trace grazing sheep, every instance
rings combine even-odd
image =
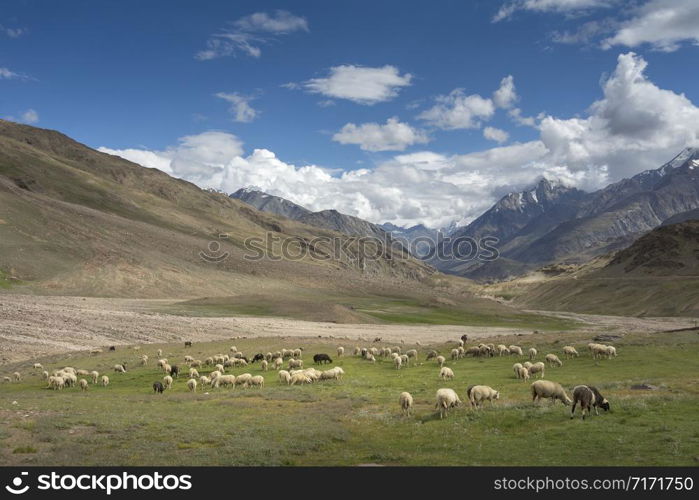
[[[201,385],[204,386],[210,385],[211,384],[211,380],[209,377],[205,376],[202,375],[199,380]]]
[[[617,356],[616,348],[613,346],[606,346],[606,352],[608,359],[610,359]]]
[[[516,378],[521,378],[518,376],[520,368],[523,368],[523,365],[520,363],[515,363],[512,367],[515,374]]]
[[[540,373],[539,378],[544,378],[545,372],[545,364],[542,362],[538,362],[533,364],[528,369],[530,375],[535,375],[533,374]]]
[[[221,373],[225,372],[225,368],[223,364],[216,364],[215,366],[215,370],[221,372]]]
[[[241,385],[245,388],[246,386],[247,388],[250,382],[253,377],[252,374],[248,373],[244,373],[234,378],[236,379],[235,380],[235,384],[236,386]]]
[[[426,356],[426,360],[428,361],[437,357],[440,354],[435,350],[429,350]]]
[[[400,355],[401,363],[407,367],[411,366],[409,364],[409,362],[410,358],[406,355],[408,354],[404,354]]]
[[[75,386],[78,382],[78,380],[75,374],[69,372],[67,373],[64,372],[63,377],[65,381],[66,385],[70,386],[71,387]]]
[[[414,361],[417,362],[418,360],[418,351],[415,349],[411,349],[406,352],[406,354],[408,357],[409,358],[414,358]]]
[[[368,361],[374,363],[376,362],[376,359],[374,355],[370,353],[367,353],[366,357],[364,358]]]
[[[534,360],[538,353],[537,349],[536,349],[532,347],[528,351],[528,355],[530,360]]]
[[[172,389],[173,379],[171,376],[167,375],[163,377],[163,381],[164,383],[165,389]]]
[[[65,383],[63,378],[59,376],[50,376],[48,380],[48,387],[52,388],[54,390],[62,390],[64,387]],[[8,381],[9,381],[9,377],[5,377]]]
[[[399,346],[395,346],[391,348],[391,352],[394,353],[402,354],[402,348]]]
[[[402,358],[398,355],[395,353],[394,352],[395,356],[393,359],[394,365],[396,369],[400,369],[402,365]]]
[[[162,349],[158,349],[157,352],[157,356],[158,358],[162,357],[162,351],[163,353]]]
[[[252,377],[249,382],[249,385],[253,387],[264,387],[264,377],[260,375],[258,375]]]
[[[285,370],[280,370],[278,373],[278,378],[280,383],[285,383],[288,385],[290,384],[291,376],[289,372]]]
[[[196,392],[197,384],[197,380],[195,379],[189,379],[187,382],[187,386],[191,393],[192,392]]]
[[[184,358],[185,365],[186,364],[190,363],[194,361],[194,358],[190,355],[185,355]]]
[[[19,372],[15,372],[11,375],[13,376],[13,380],[17,382],[20,381],[21,381],[21,374]]]
[[[226,387],[227,386],[235,386],[238,378],[233,375],[221,375],[212,380],[212,386],[216,388],[222,386]]]
[[[189,373],[189,378],[199,378],[200,376],[197,369],[195,368],[190,368]]]
[[[303,350],[302,348],[298,348],[293,351],[293,357],[297,359],[301,359],[302,358]]]
[[[281,357],[276,357],[273,362],[273,368],[276,370],[280,370],[283,365],[283,358]]]
[[[298,372],[291,375],[290,381],[290,385],[303,384],[308,384],[312,383],[312,379],[307,375],[306,374],[301,372]]]
[[[234,353],[238,352],[238,350],[236,346],[231,346],[229,350],[230,350],[230,352]]]
[[[268,369],[269,362],[265,359],[263,360],[262,360],[260,365],[262,371],[267,371]]]
[[[509,355],[510,353],[509,349],[504,345],[500,345],[496,346],[496,348],[497,351],[499,356],[503,356],[503,354],[505,354]]]
[[[457,344],[461,347],[465,346],[464,345],[464,341],[463,339],[459,339],[457,342]]]
[[[531,384],[531,390],[533,398],[533,401],[537,401],[543,398],[550,398],[554,403],[557,399],[563,402],[563,404],[567,406],[571,404],[572,402],[561,385],[552,381],[538,380]]]
[[[533,363],[527,361],[523,363],[523,367],[529,370],[533,364]]]
[[[34,363],[33,366],[34,370],[35,369],[43,370],[43,365],[40,363]]]
[[[200,368],[202,365],[203,364],[201,360],[196,359],[189,365],[192,367],[196,368]]]
[[[49,373],[47,371],[43,371],[42,374],[42,379],[44,380],[48,380],[49,376]]]
[[[289,370],[294,369],[302,369],[303,367],[303,360],[291,358],[288,363],[288,368]]]
[[[561,360],[554,354],[550,353],[545,356],[545,358],[546,362],[551,366],[556,366],[561,367],[563,364]]]
[[[103,387],[107,387],[109,385],[110,381],[108,376],[104,375],[101,378],[101,384]]]
[[[573,419],[575,410],[577,404],[580,403],[582,418],[584,421],[586,411],[589,414],[596,400],[594,392],[587,386],[583,385],[574,386],[573,393],[573,402],[571,410],[571,419]]]
[[[146,366],[148,362],[149,358],[146,354],[143,354],[141,357],[141,364],[142,366]]]
[[[184,343],[184,347],[186,348],[188,347],[192,347],[192,341],[185,341]]]
[[[344,347],[340,346],[338,346],[337,349],[337,354],[338,358],[343,356],[345,351]]]
[[[473,346],[465,350],[464,356],[472,356],[477,357],[481,355],[481,349],[477,346]]]
[[[522,348],[516,345],[509,345],[508,348],[510,352],[511,355],[514,355],[523,356],[523,353]]]
[[[163,393],[165,389],[162,383],[160,382],[154,382],[152,385],[154,392],[154,393],[158,393],[162,394]]]
[[[452,380],[454,377],[454,373],[452,369],[447,367],[442,367],[440,371],[440,375],[438,376],[444,380]]]
[[[488,386],[482,385],[475,385],[467,391],[470,403],[472,407],[478,408],[482,406],[482,402],[487,400],[493,402],[494,400],[498,400],[500,396],[499,391],[497,391]]]
[[[179,368],[177,365],[173,365],[171,366],[170,375],[176,378],[180,377],[179,376]]]
[[[456,407],[461,404],[461,402],[457,394],[453,389],[447,388],[442,388],[437,390],[436,397],[436,404],[435,409],[439,409],[440,419],[445,417],[449,409]]]
[[[314,363],[319,364],[328,363],[332,363],[332,360],[329,355],[324,353],[319,353],[321,354],[314,354],[313,359]]]
[[[521,379],[521,380],[527,382],[525,381],[529,380],[530,376],[529,370],[525,367],[524,366],[520,366],[517,370],[516,372],[517,378]]]
[[[575,348],[575,347],[568,345],[563,347],[563,352],[567,359],[574,357],[578,357],[580,355],[579,354]]]
[[[451,350],[451,358],[452,360],[456,360],[459,359],[460,355],[460,353],[458,349],[456,348]]]
[[[251,363],[254,363],[258,361],[262,361],[265,359],[265,355],[262,353],[258,353],[254,355],[252,360]]]
[[[320,375],[320,380],[328,380],[332,379],[341,380],[343,373],[344,375],[344,370],[340,367],[336,367],[329,370],[323,371]]]
[[[126,373],[126,366],[125,368],[124,364],[115,364],[113,368],[114,372],[119,373]]]
[[[446,360],[445,357],[440,355],[441,356],[437,356],[436,359],[437,364],[442,368]]]
[[[465,357],[465,349],[461,346],[457,348],[458,352],[458,358],[460,359]]]
[[[79,380],[79,384],[81,391],[87,391],[89,385],[87,380],[83,378],[82,378]]]
[[[407,392],[402,392],[399,397],[399,403],[401,410],[404,415],[410,415],[411,411],[413,407],[413,398],[411,394]]]
[[[213,357],[207,357],[204,362],[204,363],[206,366],[210,366],[214,364],[214,360]]]
[[[102,349],[96,348],[98,349],[92,349],[89,353],[93,355],[98,354],[103,352]]]
[[[93,384],[97,384],[97,381],[99,376],[99,372],[95,371],[92,371],[90,374],[92,381]]]
[[[222,375],[222,374],[220,371],[216,370],[209,374],[209,376],[212,381],[216,379],[218,377]]]

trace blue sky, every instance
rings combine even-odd
[[[588,190],[656,165],[684,146],[694,145],[698,134],[694,121],[698,94],[699,9],[693,0],[559,0],[382,2],[78,1],[53,2],[22,0],[6,4],[0,16],[0,116],[58,130],[93,147],[99,147],[202,185],[228,190],[250,183],[316,209],[332,207],[379,222],[443,224],[475,217],[507,190],[523,188],[546,175]],[[666,15],[663,23],[649,24],[660,11]],[[595,112],[590,108],[596,100],[604,102]],[[670,123],[673,115],[681,115],[680,124]],[[624,115],[635,105],[639,113]],[[500,99],[493,93],[503,87]]]

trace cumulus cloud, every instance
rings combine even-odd
[[[526,189],[544,176],[589,191],[649,168],[656,168],[687,146],[699,146],[699,110],[686,96],[658,87],[645,76],[646,61],[633,53],[619,55],[617,67],[602,84],[602,94],[581,117],[566,118],[544,115],[534,121],[540,135],[538,139],[523,143],[515,143],[466,154],[445,154],[427,150],[397,155],[370,167],[339,172],[316,165],[294,165],[284,161],[267,149],[256,149],[246,155],[238,137],[222,132],[208,132],[180,139],[178,144],[163,151],[100,149],[192,181],[203,187],[211,187],[231,192],[245,186],[256,186],[265,191],[289,199],[314,211],[331,208],[375,222],[391,222],[401,225],[425,224],[439,229],[455,221],[466,223],[479,215],[506,193]]]
[[[510,108],[518,98],[514,83],[514,79],[512,75],[509,75],[501,80],[500,86],[493,94],[493,101],[496,106],[500,108]]]
[[[424,131],[414,128],[408,124],[400,122],[397,117],[387,119],[386,124],[366,123],[358,125],[351,123],[344,125],[341,130],[333,135],[332,140],[344,144],[358,144],[362,150],[371,151],[402,151],[408,146],[420,143],[427,143],[429,139]]]
[[[496,22],[509,18],[517,11],[522,10],[540,12],[577,13],[593,9],[610,7],[620,0],[520,0],[503,4],[491,21]]]
[[[299,31],[309,32],[307,20],[282,10],[277,10],[271,15],[264,12],[259,12],[242,18],[234,22],[221,32],[210,36],[206,43],[206,48],[195,55],[195,59],[206,60],[235,55],[239,53],[258,58],[262,55],[260,45],[268,43],[283,35],[287,35]]]
[[[38,112],[31,108],[19,114],[19,117],[13,116],[6,116],[5,119],[11,121],[20,122],[18,123],[34,124],[39,121],[39,116]]]
[[[360,104],[369,105],[390,100],[396,97],[402,87],[409,86],[412,78],[408,73],[401,75],[397,67],[387,65],[380,67],[365,67],[353,65],[343,65],[330,68],[329,75],[323,78],[315,78],[304,82],[301,86],[311,93],[324,95],[331,98],[346,99]],[[291,83],[289,89],[299,85]]]
[[[632,18],[622,23],[616,33],[602,41],[602,48],[609,48],[616,45],[621,45],[633,48],[646,43],[658,50],[668,52],[677,50],[683,41],[699,44],[699,3],[695,0],[652,0],[633,11]]]
[[[5,67],[0,67],[0,79],[22,79],[23,77],[22,75],[12,71]]]
[[[238,93],[228,93],[220,92],[214,95],[230,103],[229,111],[233,116],[234,121],[238,122],[247,123],[251,122],[257,117],[257,111],[249,103],[255,98],[251,96],[245,96]]]
[[[507,141],[510,135],[504,130],[488,126],[484,128],[483,133],[484,138],[495,141],[499,143],[502,143]]]
[[[480,128],[482,121],[490,119],[495,111],[495,106],[492,100],[481,96],[477,94],[465,95],[463,89],[455,89],[449,95],[438,96],[435,100],[437,104],[419,114],[418,118],[436,127],[447,130]]]

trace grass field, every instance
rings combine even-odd
[[[528,384],[515,380],[511,372],[515,357],[447,361],[457,375],[453,382],[440,381],[436,363],[423,361],[428,347],[420,347],[420,365],[396,371],[388,360],[372,364],[352,356],[335,359],[335,348],[340,343],[351,353],[353,342],[334,339],[240,339],[224,343],[195,344],[190,350],[178,345],[142,345],[139,351],[127,348],[95,355],[84,353],[38,360],[50,371],[67,365],[107,373],[112,383],[106,388],[91,385],[86,394],[75,388],[58,391],[48,390],[30,363],[3,367],[3,376],[20,370],[24,381],[0,384],[0,465],[354,465],[358,464],[417,465],[696,465],[699,460],[699,429],[695,423],[699,399],[699,335],[694,331],[652,335],[628,334],[617,345],[618,359],[593,361],[583,348],[590,339],[579,333],[558,334],[544,333],[532,336],[493,339],[493,343],[516,343],[524,347],[537,346],[541,358],[550,351],[560,354],[563,344],[576,344],[582,357],[564,362],[564,367],[547,369],[545,378],[562,383],[568,390],[577,383],[595,384],[611,402],[612,412],[570,421],[568,410],[560,402],[532,404]],[[273,371],[262,373],[258,364],[231,370],[235,374],[246,372],[265,375],[267,385],[261,389],[211,389],[188,393],[183,376],[163,395],[154,395],[150,386],[163,375],[155,368],[155,351],[161,347],[169,359],[181,366],[185,353],[201,359],[219,352],[224,353],[234,344],[247,354],[303,346],[306,366],[312,366],[312,353],[327,352],[347,372],[343,381],[327,381],[308,386],[280,386]],[[472,384],[488,384],[502,392],[500,401],[477,412],[463,405],[441,421],[434,409],[434,394],[439,387],[453,387],[465,402],[465,388]],[[414,416],[401,416],[397,402],[400,391],[410,391],[416,400]],[[126,375],[111,372],[112,365],[127,360],[131,367]],[[137,360],[143,352],[151,356],[150,367],[136,367]],[[659,386],[655,391],[629,389],[639,382]],[[453,345],[434,346],[446,355]]]
[[[526,313],[481,299],[471,299],[462,303],[429,299],[422,300],[412,297],[352,296],[338,296],[331,293],[324,294],[300,292],[294,296],[256,295],[232,297],[210,297],[185,301],[162,307],[161,312],[191,316],[223,317],[240,315],[282,317],[302,320],[317,321],[408,324],[458,325],[521,328],[554,331],[575,329],[579,324],[574,321],[546,315]],[[338,308],[347,313],[338,315]]]

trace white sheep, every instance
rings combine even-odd
[[[436,359],[437,364],[441,367],[443,367],[446,360],[445,357],[440,355],[441,356],[437,356]]]
[[[529,380],[530,376],[529,370],[525,367],[524,366],[520,366],[516,371],[516,376],[523,381],[525,381]]]
[[[542,362],[538,362],[533,364],[528,369],[530,375],[535,375],[533,374],[540,373],[539,378],[544,378],[545,372],[545,364]]]
[[[42,374],[42,379],[44,380],[48,380],[49,376],[49,373],[47,371],[43,371]]]
[[[523,367],[529,370],[533,364],[533,363],[527,361],[523,363]]]
[[[452,369],[448,367],[442,367],[439,376],[444,380],[452,380],[454,377],[454,373]]]
[[[173,382],[173,378],[169,375],[167,375],[163,377],[163,380],[165,389],[171,389],[172,387]]]
[[[407,367],[409,367],[409,360],[410,358],[406,355],[408,354],[402,354],[400,357],[401,360],[403,365],[404,365]]]
[[[396,369],[400,369],[402,365],[402,358],[394,352],[395,356],[393,359],[394,365]]]
[[[414,357],[414,361],[417,362],[418,360],[418,351],[415,349],[411,349],[406,352],[407,357],[413,359]]]
[[[187,386],[191,393],[192,392],[196,392],[197,384],[197,380],[192,378],[187,381]]]
[[[399,397],[399,403],[401,410],[404,415],[410,415],[411,411],[413,407],[413,398],[411,394],[407,392],[402,392]]]
[[[223,373],[225,372],[225,368],[223,364],[216,364],[215,366],[215,370],[220,372]]]
[[[474,385],[468,392],[468,396],[472,407],[478,408],[482,406],[482,402],[487,400],[492,402],[499,399],[500,393],[492,388],[488,386],[484,385]]]
[[[545,358],[546,362],[551,366],[556,366],[561,367],[563,364],[561,360],[559,359],[557,355],[550,353],[545,356]]]
[[[162,349],[158,349],[157,352],[157,356],[158,358],[162,357],[162,351],[163,353]]]
[[[303,384],[308,384],[312,383],[312,379],[307,375],[306,374],[301,372],[298,372],[291,375],[290,381],[290,385]]]
[[[199,374],[197,369],[195,368],[190,368],[189,373],[189,378],[199,378],[200,375]]]
[[[212,385],[211,384],[211,379],[208,377],[204,375],[201,375],[199,381],[202,386]]]
[[[509,345],[508,348],[510,352],[511,355],[516,355],[523,356],[523,353],[522,348],[516,345]]]
[[[440,419],[444,418],[447,414],[448,410],[462,404],[457,394],[453,389],[447,388],[439,388],[436,394],[436,404],[435,409],[439,409]]]
[[[262,371],[268,371],[268,366],[269,364],[267,360],[265,359],[261,361],[260,366]]]
[[[82,376],[86,376],[90,374],[91,373],[87,370],[83,369],[78,369],[76,372],[76,374]]]
[[[185,365],[186,364],[190,363],[194,361],[194,358],[190,355],[185,355],[184,358]]]
[[[610,359],[617,356],[616,348],[613,346],[606,346],[606,352],[608,359]]]
[[[353,351],[353,355],[358,356],[361,354],[361,348],[358,346],[356,346]]]
[[[562,386],[558,383],[542,380],[538,380],[531,384],[531,390],[533,398],[533,401],[537,401],[543,398],[550,398],[554,403],[556,399],[562,401],[565,405],[569,405],[573,402],[568,396]]]
[[[260,375],[258,375],[252,377],[249,382],[249,385],[253,387],[264,387],[264,377]]]
[[[298,348],[293,350],[293,357],[297,359],[301,359],[302,358],[303,350],[304,349]]]
[[[291,358],[288,363],[288,369],[290,370],[296,368],[303,368],[303,361],[304,360]]]
[[[227,374],[229,375],[220,375],[213,379],[212,380],[212,386],[216,388],[222,386],[226,387],[227,386],[235,386],[238,378],[233,375]]]
[[[79,381],[79,386],[80,384],[81,391],[87,391],[88,389],[88,385],[89,385],[87,380],[83,378],[82,377]]]
[[[461,347],[465,346],[464,345],[464,341],[463,339],[459,339],[457,342],[457,344]]]
[[[344,355],[344,351],[345,351],[344,347],[340,346],[338,346],[337,349],[337,355],[338,357],[342,357]]]
[[[64,388],[65,382],[63,378],[59,376],[50,376],[48,382],[48,386],[52,388],[54,390],[61,390]]]
[[[273,362],[273,368],[276,370],[280,370],[283,365],[283,358],[281,357],[276,357]]]
[[[149,358],[146,354],[143,354],[141,357],[141,364],[142,366],[146,366],[148,362]]]
[[[103,387],[107,387],[109,385],[110,381],[108,376],[104,375],[101,378],[101,384]]]
[[[290,384],[291,376],[289,372],[285,370],[280,370],[278,373],[279,382],[281,383],[285,383],[288,385]]]
[[[13,378],[13,380],[17,382],[20,381],[21,381],[21,376],[20,372],[17,372],[17,371],[12,374]]]
[[[43,365],[40,363],[34,363],[33,366],[34,370],[35,369],[43,370]]]
[[[515,363],[512,367],[513,371],[515,374],[516,378],[519,378],[518,374],[520,369],[524,367],[523,366],[521,363]]]
[[[93,384],[97,384],[97,383],[99,376],[99,372],[95,371],[92,371],[90,374],[92,381]]]
[[[459,359],[460,355],[458,348],[455,348],[451,350],[451,358],[452,360],[456,360]]]
[[[530,360],[534,360],[538,353],[537,349],[532,347],[528,351],[528,355]]]
[[[509,348],[508,350],[507,346],[500,344],[502,345],[497,345],[496,348],[497,351],[499,356],[503,356],[505,354],[509,355],[510,353]]]
[[[245,388],[246,386],[247,388],[253,376],[249,373],[244,373],[235,377],[235,384],[236,386],[241,385]]]
[[[568,358],[577,357],[580,355],[579,354],[575,348],[575,347],[568,345],[563,347],[563,352],[567,359]]]
[[[365,359],[370,362],[373,363],[377,362],[375,357],[374,354],[370,353],[367,353]]]

